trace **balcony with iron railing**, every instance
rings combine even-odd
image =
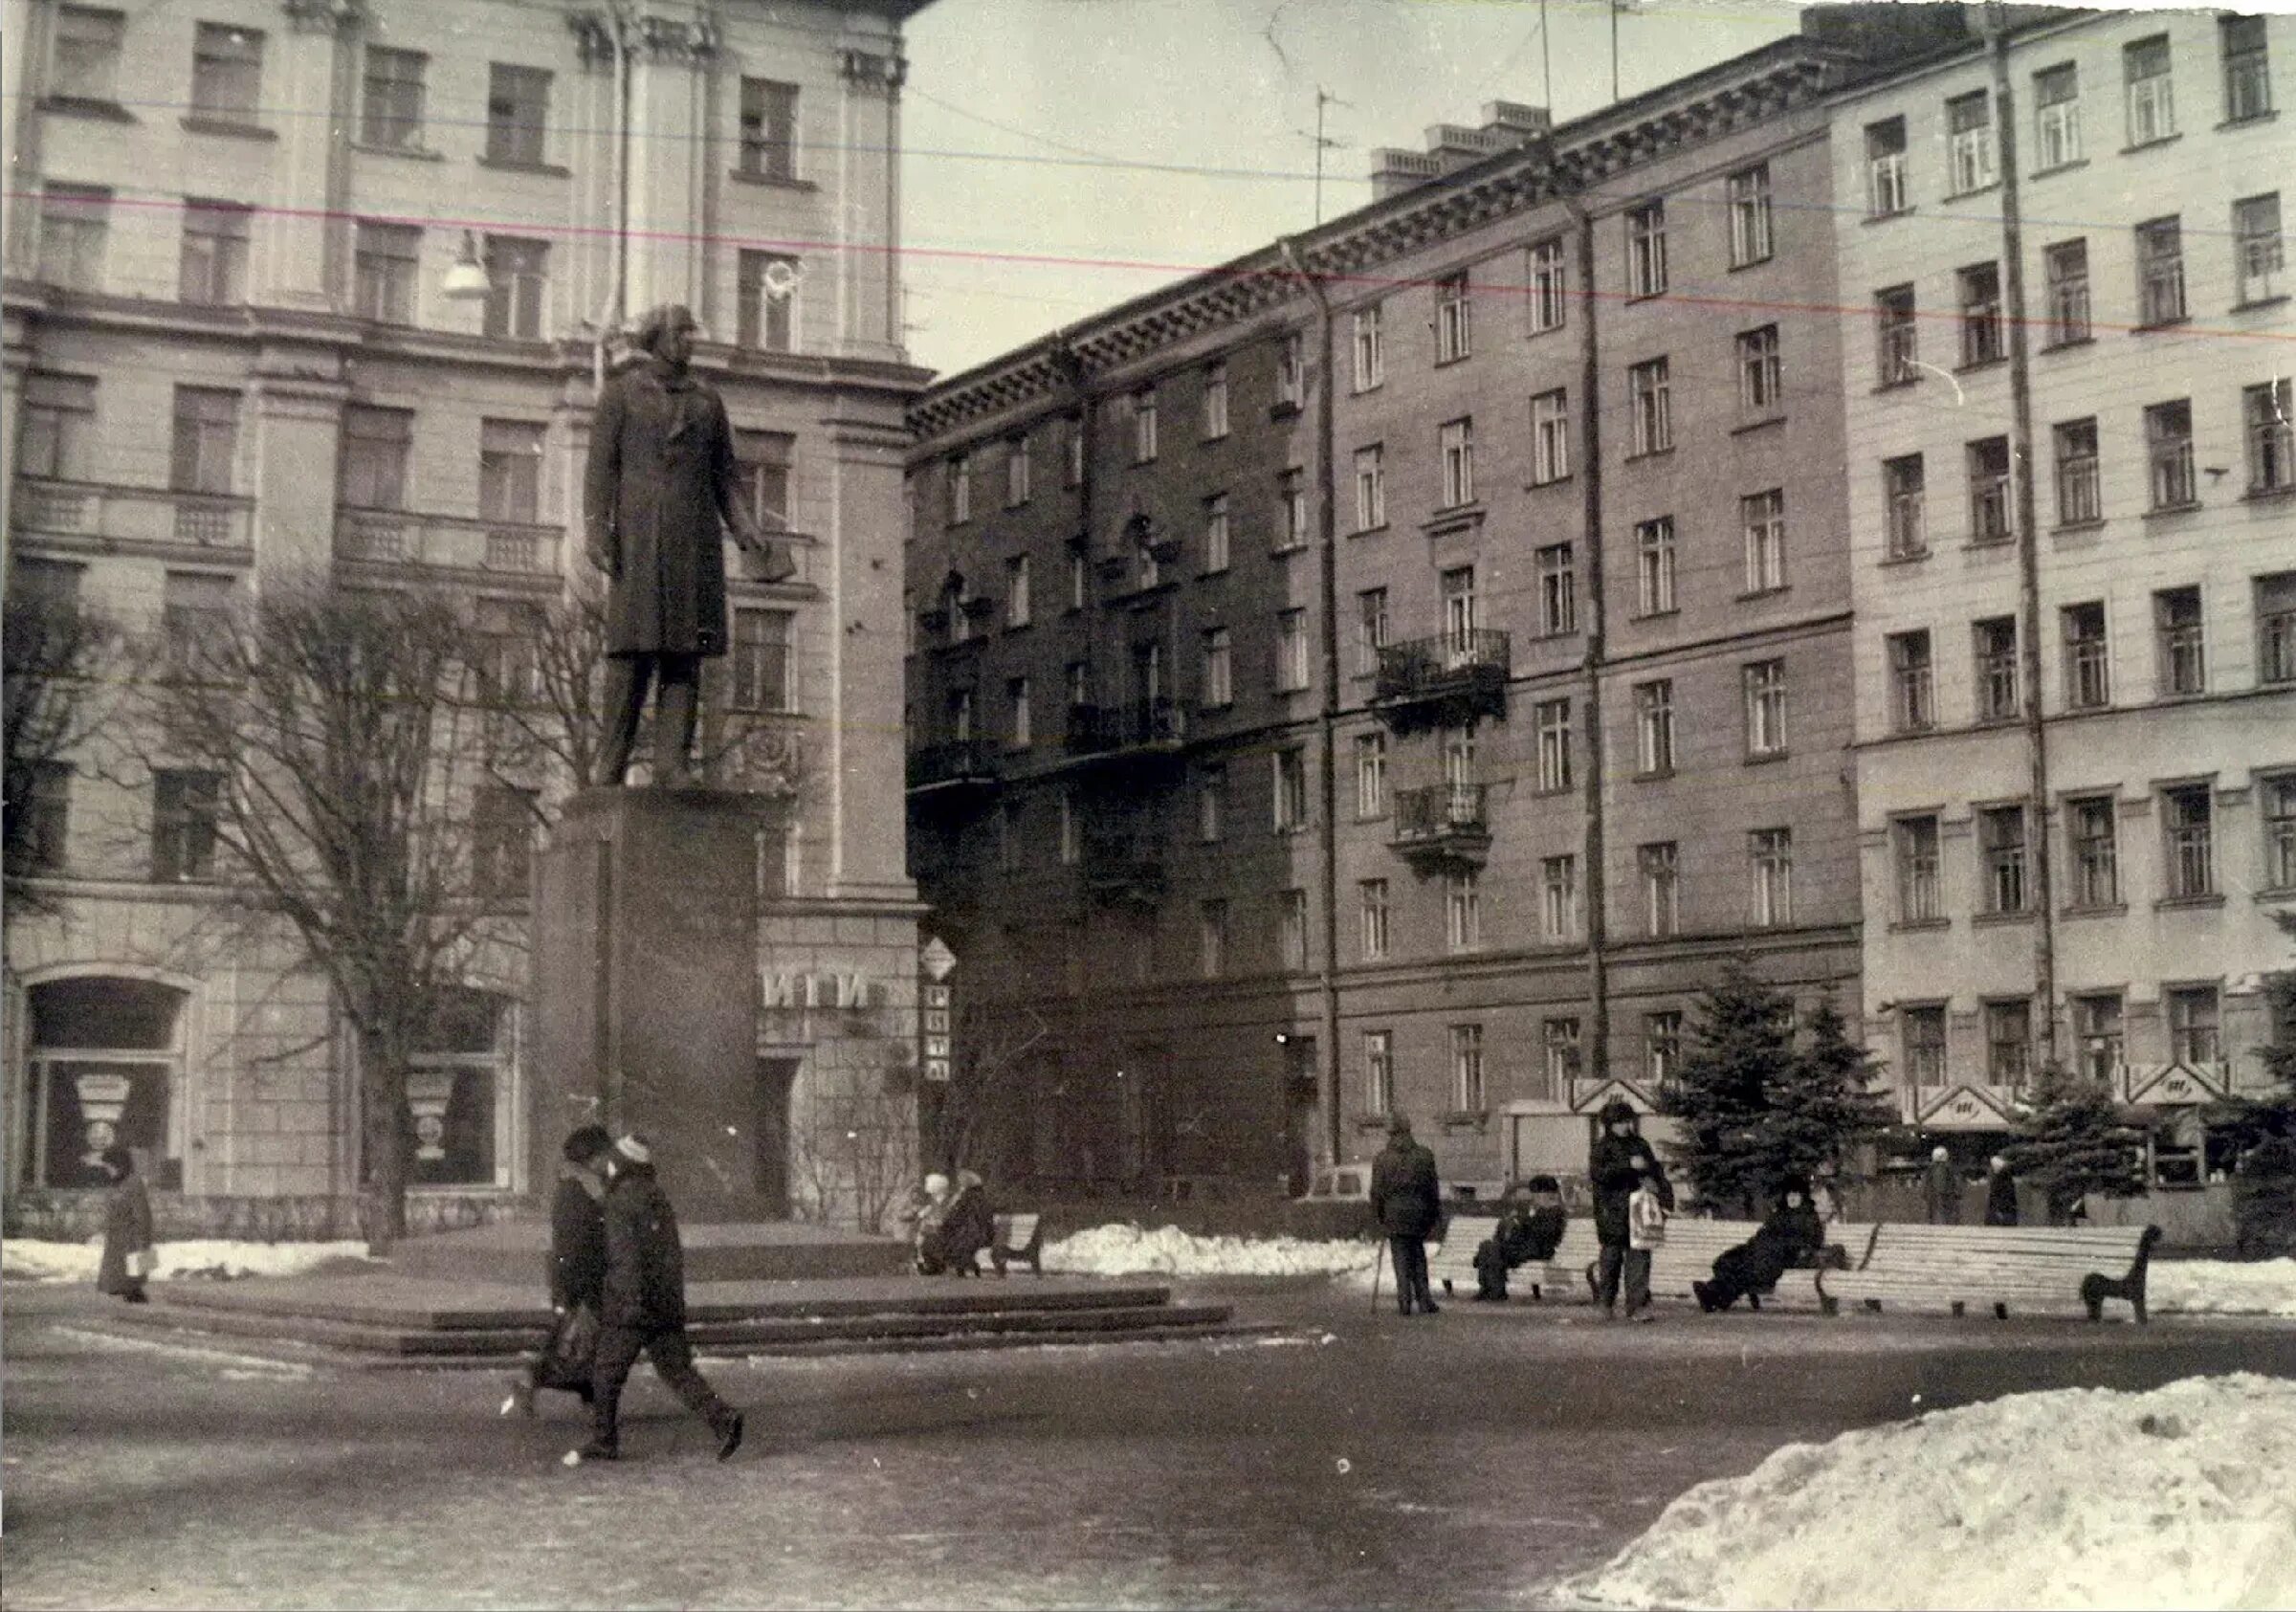
[[[1380,648],[1372,704],[1391,725],[1400,727],[1420,721],[1454,721],[1474,715],[1503,715],[1511,663],[1509,633],[1491,629],[1464,629]]]
[[[541,524],[344,507],[338,511],[335,556],[341,563],[533,576],[557,574],[560,529]]]
[[[1162,856],[1152,841],[1127,834],[1087,835],[1077,868],[1085,894],[1096,904],[1152,910],[1162,900],[1166,890],[1166,872]]]
[[[1063,745],[1071,759],[1110,761],[1168,756],[1186,740],[1186,707],[1168,696],[1118,705],[1072,704],[1068,709]]]
[[[112,485],[25,476],[17,479],[11,518],[15,530],[26,535],[100,540],[106,543],[159,548],[231,552],[251,550],[253,499],[237,496]]]
[[[990,742],[973,738],[925,744],[908,756],[907,776],[908,791],[913,795],[950,794],[992,788],[999,781],[996,752]]]
[[[1409,861],[1456,866],[1480,867],[1488,857],[1490,840],[1487,811],[1487,785],[1480,784],[1450,784],[1396,791],[1390,846]]]

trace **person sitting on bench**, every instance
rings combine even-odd
[[[1713,1313],[1727,1310],[1742,1295],[1754,1309],[1759,1310],[1759,1294],[1774,1289],[1786,1269],[1815,1259],[1823,1244],[1823,1227],[1805,1181],[1789,1179],[1775,1209],[1749,1241],[1725,1251],[1713,1262],[1711,1281],[1692,1283],[1693,1292],[1703,1312]]]
[[[1510,1189],[1494,1235],[1479,1244],[1472,1258],[1478,1280],[1477,1302],[1505,1302],[1508,1298],[1508,1271],[1526,1264],[1550,1260],[1560,1241],[1567,1222],[1557,1181],[1550,1175],[1535,1176],[1521,1187]]]
[[[940,1204],[928,1204],[919,1218],[916,1261],[920,1274],[969,1273],[976,1270],[979,1253],[994,1243],[994,1219],[982,1178],[971,1170],[959,1171],[954,1188]]]

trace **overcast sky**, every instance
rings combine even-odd
[[[1494,99],[1546,103],[1538,0],[937,0],[907,27],[910,77],[902,100],[904,239],[911,350],[916,362],[946,373],[968,367],[1188,272],[1216,264],[1314,222],[1316,88],[1328,92],[1323,217],[1368,203],[1370,152],[1383,145],[1424,150],[1425,127],[1438,122],[1480,124],[1482,104]],[[1619,19],[1621,90],[1628,96],[1795,31],[1794,7],[1758,0],[1652,0]],[[1547,0],[1554,112],[1558,122],[1598,109],[1611,99],[1610,18],[1603,0]]]

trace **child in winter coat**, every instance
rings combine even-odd
[[[1655,1159],[1645,1154],[1639,1162],[1640,1180],[1628,1202],[1628,1248],[1625,1261],[1626,1318],[1642,1322],[1652,1321],[1650,1286],[1653,1251],[1664,1243],[1667,1208],[1662,1172]]]

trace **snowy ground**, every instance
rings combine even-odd
[[[221,1279],[301,1274],[332,1262],[366,1260],[365,1245],[356,1242],[266,1244],[248,1242],[197,1240],[158,1244],[157,1280],[207,1277]],[[13,1239],[0,1243],[0,1274],[12,1281],[94,1282],[100,1262],[101,1241],[99,1237],[84,1244]]]
[[[2264,1607],[2296,1605],[2296,1493],[2285,1478],[2296,1467],[2296,1382],[2245,1374],[2186,1379],[2142,1394],[2086,1388],[2024,1394],[1778,1449],[1744,1477],[1704,1482],[1677,1498],[1643,1536],[1602,1568],[1562,1587],[1572,1602],[1621,1607]]]
[[[2283,1258],[2246,1263],[2217,1261],[2153,1261],[2149,1270],[2148,1302],[2152,1311],[2208,1314],[2261,1314],[2296,1318],[2296,1258]]]

